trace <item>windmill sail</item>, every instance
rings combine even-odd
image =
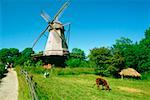
[[[38,41],[47,30],[48,30],[49,26],[49,24],[44,31],[43,30],[37,39],[36,39],[32,47],[33,48]]]
[[[41,11],[41,17],[47,22],[49,22],[50,17],[45,11]]]
[[[56,20],[66,7],[70,4],[70,0],[68,0],[60,9],[56,14],[54,17],[53,21]]]

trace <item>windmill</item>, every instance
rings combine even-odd
[[[67,25],[69,25],[69,29],[70,27],[70,23],[66,24],[63,25],[59,20],[59,18],[61,14],[64,10],[64,9],[68,7],[70,3],[70,0],[69,0],[63,4],[63,5],[58,11],[54,17],[50,22],[49,18],[50,18],[48,14],[42,10],[41,15],[46,22],[48,23],[47,27],[43,30],[35,41],[32,47],[33,48],[41,37],[46,34],[44,33],[47,31],[49,32],[47,41],[45,46],[45,50],[43,52],[42,57],[41,55],[42,58],[51,57],[52,59],[60,57],[61,57],[63,60],[65,56],[69,54],[67,41],[65,37],[65,28],[63,28]]]

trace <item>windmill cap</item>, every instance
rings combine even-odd
[[[54,20],[54,23],[62,24],[60,21],[56,20]]]

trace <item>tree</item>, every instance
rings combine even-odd
[[[17,59],[16,64],[18,65],[22,65],[26,62],[29,61],[33,62],[32,59],[31,54],[34,54],[34,52],[32,48],[25,48],[21,53]]]
[[[150,39],[150,26],[145,32],[145,39]]]
[[[139,54],[139,60],[140,58],[138,65],[138,69],[140,72],[149,71],[150,69],[150,26],[145,32],[145,38],[142,39],[139,44],[139,50],[138,48],[139,52],[138,51]]]
[[[15,48],[11,48],[9,49],[10,53],[10,56],[19,55],[19,50]]]
[[[125,69],[125,64],[124,57],[119,53],[121,52],[117,51],[113,53],[111,58],[109,60],[110,64],[108,68],[107,69],[107,73],[108,71],[110,75],[114,76],[118,76],[118,72],[120,72],[124,67]]]
[[[69,59],[64,63],[66,63],[68,67],[90,67],[90,66],[86,60],[86,57],[84,51],[78,48],[73,48],[71,53],[70,54]]]
[[[1,79],[6,71],[5,66],[6,65],[1,62],[0,63],[0,79]]]
[[[20,54],[18,49],[14,48],[10,48],[9,51],[10,51],[9,62],[11,63],[15,63],[17,59]]]
[[[76,58],[82,60],[84,60],[86,58],[85,55],[84,51],[78,48],[73,48],[71,53],[70,54],[71,59],[72,58]]]
[[[9,61],[10,51],[9,49],[5,48],[4,48],[0,50],[0,61],[3,63],[5,63]]]
[[[146,30],[145,33],[145,38],[140,41],[140,45],[145,46],[149,48],[150,48],[150,28]]]
[[[139,60],[138,55],[139,57],[139,51],[140,53],[139,49],[139,45],[137,44],[136,44],[129,46],[125,51],[124,55],[125,61],[125,66],[132,68],[137,69],[138,64]]]
[[[111,57],[111,52],[108,48],[102,47],[100,48],[95,48],[91,50],[90,49],[90,53],[88,57],[89,57],[89,61],[93,63],[94,67],[95,65],[96,67],[97,74],[106,75],[106,71],[109,66],[110,62],[109,61]]]
[[[33,55],[34,53],[34,52],[32,48],[25,48],[21,53],[21,55],[25,57],[26,58],[30,58],[32,53]]]
[[[19,55],[19,50],[15,48],[9,48],[11,49],[4,48],[0,50],[0,61],[2,61],[4,63],[9,62],[10,63],[15,62],[15,61]]]
[[[123,57],[125,53],[124,52],[129,46],[133,44],[131,40],[128,38],[122,37],[119,39],[117,39],[115,44],[113,45],[112,50],[114,52],[118,51],[117,52],[119,51]]]

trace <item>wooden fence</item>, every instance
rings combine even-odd
[[[32,100],[39,100],[37,95],[35,89],[36,88],[35,83],[32,78],[34,78],[28,74],[28,72],[22,69],[21,68],[21,72],[20,70],[21,74],[23,74],[29,86],[30,92],[30,94],[32,98]]]

